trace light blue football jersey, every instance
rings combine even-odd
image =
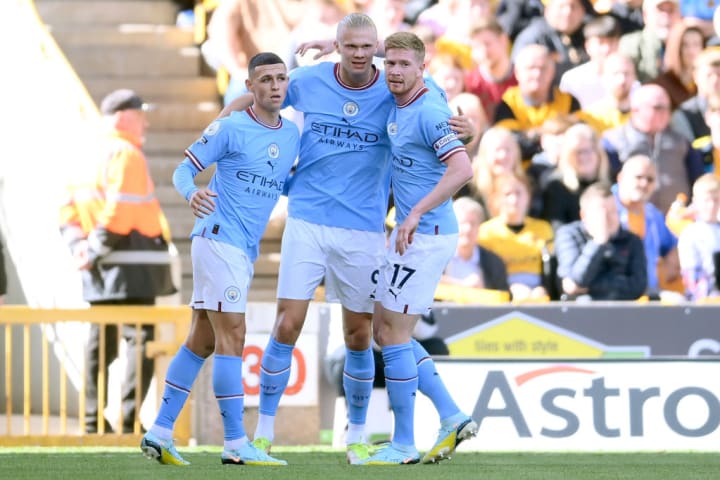
[[[387,129],[392,146],[392,184],[393,196],[396,208],[396,220],[398,225],[402,223],[412,208],[435,187],[447,169],[444,161],[458,151],[464,151],[465,147],[452,130],[448,123],[451,113],[446,101],[439,93],[423,87],[408,102],[393,109],[387,123]],[[425,234],[453,234],[458,232],[457,222],[452,206],[452,198],[421,216],[417,232]]]
[[[382,73],[378,70],[369,85],[357,88],[344,84],[339,77],[339,64],[325,62],[316,65],[294,69],[290,74],[290,84],[285,104],[305,114],[297,170],[288,183],[288,210],[289,216],[317,224],[366,231],[383,232],[389,192],[390,146],[386,131],[387,118],[394,105],[394,101],[386,86]]]
[[[290,170],[297,157],[299,146],[299,132],[294,123],[282,119],[277,126],[266,125],[257,118],[251,108],[214,121],[205,130],[200,138],[185,151],[186,157],[176,170],[172,180],[176,188],[187,200],[196,189],[192,178],[213,164],[218,164],[207,188],[217,193],[215,211],[204,218],[197,218],[190,237],[198,235],[233,245],[244,250],[252,262],[258,257],[259,244],[271,213],[282,192]]]

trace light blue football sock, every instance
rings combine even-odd
[[[215,354],[212,375],[215,396],[219,406],[224,428],[224,439],[226,443],[246,436],[243,423],[244,393],[242,379],[242,357]]]
[[[350,424],[359,425],[365,425],[367,414],[370,398],[372,392],[375,369],[373,353],[370,348],[363,351],[356,351],[346,348],[346,353],[343,376],[343,384],[348,410],[348,420]],[[362,437],[348,440],[348,444],[363,441]]]
[[[391,407],[394,413],[395,425],[392,445],[401,448],[414,447],[414,416],[415,398],[418,385],[418,373],[411,343],[405,344],[393,345],[382,347],[382,352],[385,365],[384,370],[387,390]]]
[[[170,363],[167,372],[161,404],[153,427],[161,427],[155,431],[151,426],[151,431],[162,438],[166,438],[166,432],[174,429],[174,424],[186,401],[195,380],[203,364],[205,359],[195,354],[183,344]]]
[[[259,413],[275,417],[280,401],[289,381],[292,358],[292,353],[295,346],[280,343],[271,337],[262,358],[261,364]]]
[[[418,376],[418,390],[429,398],[435,406],[441,420],[446,419],[461,412],[459,408],[448,391],[442,379],[437,372],[433,359],[421,344],[416,340],[412,338],[411,342],[415,359],[417,364]]]

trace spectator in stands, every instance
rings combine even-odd
[[[492,18],[494,12],[492,0],[466,0],[462,1],[452,0],[439,0],[433,5],[421,12],[417,20],[417,24],[430,26],[438,37],[446,36],[456,41],[467,42],[470,35],[470,22],[480,19]]]
[[[666,225],[664,214],[648,200],[654,191],[657,172],[653,162],[647,155],[634,155],[624,162],[613,190],[616,199],[620,222],[623,228],[635,234],[643,240],[647,266],[647,288],[646,293],[652,299],[660,298],[661,290],[680,280],[680,268],[676,249],[677,239]]]
[[[444,90],[448,101],[450,101],[465,90],[464,85],[464,70],[459,60],[455,55],[438,53],[426,65],[427,71],[438,86]]]
[[[480,225],[478,243],[483,247],[497,254],[506,265],[510,290],[513,300],[535,300],[548,299],[548,293],[543,285],[542,257],[543,250],[551,248],[553,237],[552,228],[548,222],[526,216],[532,191],[526,177],[508,173],[496,179],[491,203],[495,205],[499,213]]]
[[[92,307],[112,305],[154,305],[157,296],[175,293],[170,274],[167,224],[159,203],[145,157],[141,149],[148,125],[145,112],[147,106],[135,92],[122,88],[103,97],[100,107],[106,129],[99,143],[95,176],[85,184],[73,185],[60,213],[60,228],[81,273],[83,285],[83,297]],[[107,379],[108,366],[118,355],[118,335],[125,339],[127,346],[125,353],[127,362],[122,385],[122,433],[140,433],[135,429],[140,407],[135,398],[144,398],[153,375],[153,361],[145,356],[145,343],[154,339],[153,325],[143,325],[138,335],[132,317],[120,329],[115,325],[91,324],[86,352],[85,403],[85,428],[87,433],[111,432],[113,427],[99,415],[99,405],[107,400],[98,396],[98,378],[101,365],[106,369],[103,378]],[[140,371],[140,391],[136,393],[136,379]],[[101,348],[105,353],[101,360]]]
[[[515,62],[515,74],[518,80],[518,85],[510,88],[503,94],[502,100],[495,112],[494,121],[496,125],[512,130],[516,135],[521,147],[523,159],[529,160],[540,150],[540,128],[545,121],[554,116],[573,113],[580,109],[577,99],[553,86],[553,80],[555,73],[555,63],[548,47],[531,43],[518,52]]]
[[[458,221],[459,231],[458,244],[455,254],[446,267],[440,282],[447,285],[456,285],[481,289],[488,289],[509,291],[506,267],[501,258],[491,251],[477,244],[480,225],[485,221],[485,215],[481,204],[468,197],[459,197],[452,203]]]
[[[405,20],[411,25],[415,26],[418,18],[421,13],[431,6],[437,2],[437,0],[407,0],[404,10],[405,12]]]
[[[408,30],[411,26],[405,22],[405,8],[406,0],[366,0],[363,2],[356,2],[361,4],[361,10],[373,19],[377,28],[379,38],[384,38],[395,32]]]
[[[694,62],[700,52],[704,49],[706,40],[700,28],[684,21],[680,21],[673,26],[668,36],[664,53],[663,72],[651,81],[661,86],[668,92],[671,102],[673,111],[683,102],[695,95],[697,90],[694,80],[693,71]]]
[[[489,128],[489,121],[478,97],[471,93],[465,92],[461,92],[449,100],[448,104],[454,113],[462,112],[472,123],[475,129],[476,133],[465,146],[469,156],[472,160],[477,154],[480,141],[484,133]]]
[[[681,16],[687,21],[693,25],[697,26],[703,33],[704,37],[709,37],[715,34],[713,26],[713,18],[718,6],[718,2],[714,0],[699,1],[695,0],[679,0]]]
[[[680,263],[687,296],[690,300],[699,300],[704,298],[720,296],[720,285],[718,285],[718,270],[720,266],[720,224],[718,215],[720,211],[720,181],[715,175],[705,174],[698,179],[693,186],[693,203],[695,207],[696,217],[695,222],[685,228],[680,235],[678,247]]]
[[[304,42],[319,38],[330,38],[334,36],[337,23],[348,13],[334,0],[311,0],[306,3],[307,13],[303,18],[288,34],[288,44],[285,50],[287,57],[287,66],[289,71],[296,67],[314,64],[320,61],[338,61],[339,57],[334,51],[332,56],[325,56],[321,59],[314,59],[310,56],[296,53],[298,46]]]
[[[290,33],[300,22],[307,6],[304,0],[264,0],[260,9],[255,0],[224,0],[219,2],[208,23],[207,32],[208,38],[202,47],[203,56],[209,65],[217,70],[221,68],[226,70],[230,78],[224,97],[225,105],[244,90],[244,81],[247,75],[248,60],[261,51],[286,52],[288,48]]]
[[[472,59],[475,65],[467,71],[465,79],[465,90],[479,96],[488,119],[493,119],[496,107],[501,102],[502,96],[508,88],[517,85],[514,69],[508,53],[510,42],[509,38],[497,21],[493,18],[476,20],[471,29],[470,36],[470,45],[472,49]]]
[[[597,182],[609,182],[609,166],[607,157],[593,129],[588,125],[580,123],[567,129],[564,135],[559,154],[559,160],[557,169],[542,191],[542,218],[550,222],[555,232],[562,225],[576,221],[580,219],[580,209],[579,198],[588,186]]]
[[[639,84],[636,77],[635,66],[629,58],[619,53],[612,53],[606,59],[603,66],[602,79],[606,93],[604,97],[581,111],[578,115],[582,120],[589,124],[600,134],[610,129],[621,126],[630,119],[630,103],[631,93]]]
[[[708,135],[698,138],[692,143],[692,147],[699,152],[706,173],[713,173],[720,178],[720,93],[713,93],[703,102],[707,105],[704,115],[705,122],[710,130]],[[673,203],[666,216],[666,222],[675,235],[680,235],[684,228],[693,222],[695,218],[694,205],[688,205],[688,199],[687,195],[682,195]]]
[[[581,220],[562,226],[557,233],[555,249],[558,263],[557,273],[562,283],[562,289],[567,298],[588,297],[593,300],[633,300],[642,296],[646,289],[647,283],[646,261],[642,241],[635,235],[622,228],[619,220],[616,203],[608,184],[596,183],[587,188],[580,199]]]
[[[648,84],[637,88],[633,93],[631,99],[631,116],[629,121],[620,127],[606,131],[603,138],[603,145],[608,155],[613,173],[616,174],[625,160],[636,154],[644,154],[650,156],[656,164],[658,173],[658,187],[650,200],[663,212],[667,212],[678,193],[683,193],[689,197],[692,182],[703,173],[703,166],[698,152],[691,148],[690,143],[670,127],[670,100],[664,89],[657,85]]]
[[[611,15],[618,20],[622,33],[625,34],[640,30],[644,27],[642,8],[643,0],[596,0],[593,4],[597,13]]]
[[[533,195],[529,211],[529,215],[540,219],[543,214],[543,202],[542,193],[557,168],[564,135],[568,128],[577,123],[577,119],[571,115],[559,115],[550,118],[543,123],[540,130],[540,141],[541,151],[533,156],[530,163],[525,170],[533,189]]]
[[[2,241],[0,238],[0,305],[3,305],[5,300],[5,296],[7,293],[7,276],[5,266]]]
[[[720,91],[709,96],[706,101],[707,107],[705,111],[704,118],[705,122],[709,129],[709,134],[694,140],[692,147],[699,151],[704,165],[705,172],[713,172],[720,177]]]
[[[195,21],[193,9],[195,5],[196,1],[194,0],[173,0],[173,2],[176,6],[178,11],[176,18],[176,26],[181,27],[192,27]]]
[[[606,93],[606,89],[602,75],[604,62],[609,55],[617,51],[621,34],[619,24],[614,17],[607,15],[601,15],[590,20],[582,27],[585,40],[584,46],[589,57],[588,61],[568,70],[561,76],[559,86],[560,90],[570,94],[575,97],[583,108],[601,99]]]
[[[707,106],[707,97],[720,91],[720,47],[708,47],[701,52],[695,60],[694,79],[697,89],[697,94],[684,102],[680,106],[673,115],[672,122],[674,128],[691,142],[698,138],[709,134],[709,129],[705,121],[704,117]]]
[[[499,23],[512,41],[527,27],[532,20],[543,15],[544,9],[544,2],[541,0],[500,0],[496,10],[496,17]]]
[[[642,6],[644,28],[641,30],[625,34],[620,41],[619,51],[632,59],[636,67],[638,79],[644,83],[658,76],[661,72],[664,48],[671,29],[681,19],[677,0],[644,0]]]
[[[492,127],[485,132],[478,147],[478,154],[473,160],[473,178],[469,184],[469,194],[483,206],[488,216],[495,216],[498,212],[490,202],[496,178],[508,173],[512,173],[518,176],[523,176],[522,158],[519,145],[511,131],[500,127]],[[458,194],[465,195],[465,191],[461,190]]]
[[[513,45],[512,57],[517,62],[518,54],[529,45],[537,44],[545,46],[552,53],[557,66],[554,79],[557,83],[562,75],[567,71],[589,60],[584,44],[583,23],[586,14],[593,12],[589,3],[581,0],[546,0],[543,16],[534,18],[522,32],[516,38]]]
[[[425,61],[427,65],[433,58],[437,50],[436,43],[438,38],[429,26],[421,25],[413,25],[409,30],[414,33],[422,40],[425,47]]]

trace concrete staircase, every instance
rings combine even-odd
[[[105,94],[117,88],[132,88],[156,108],[148,113],[150,125],[145,150],[160,201],[171,225],[175,243],[181,254],[183,277],[181,292],[182,302],[189,302],[192,286],[188,236],[194,220],[185,202],[172,186],[172,172],[183,157],[183,151],[217,115],[221,107],[216,90],[214,77],[204,74],[203,63],[198,47],[194,45],[192,29],[175,27],[176,5],[170,0],[36,0],[37,10],[97,105]],[[277,255],[282,227],[268,228],[262,249],[264,253],[258,262],[250,300],[274,300],[278,262]],[[200,181],[210,179],[204,173]]]

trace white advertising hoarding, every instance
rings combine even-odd
[[[683,450],[720,451],[720,361],[586,361],[555,363],[551,362],[486,362],[470,361],[436,361],[437,369],[460,408],[473,416],[480,426],[478,436],[462,445],[460,450],[495,451],[640,451]],[[427,449],[434,443],[439,425],[437,413],[428,399],[421,394],[417,395],[415,431],[418,448]]]

